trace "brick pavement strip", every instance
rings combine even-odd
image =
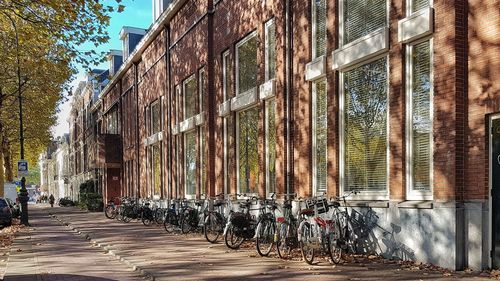
[[[31,227],[24,228],[17,234],[12,245],[4,280],[9,281],[55,281],[59,280],[70,281],[109,281],[113,280],[134,281],[144,280],[143,276],[133,271],[128,267],[109,256],[104,254],[102,250],[92,247],[83,239],[72,233],[49,217],[46,211],[42,207],[30,205],[30,219]]]
[[[125,223],[106,219],[103,213],[90,213],[72,207],[64,208],[45,208],[46,212],[51,213],[54,219],[67,226],[67,230],[86,238],[90,243],[103,249],[126,265],[155,280],[316,280],[459,280],[492,280],[487,277],[474,273],[454,273],[450,276],[446,276],[437,271],[404,269],[394,263],[379,261],[363,263],[346,263],[341,265],[333,266],[326,262],[320,262],[312,267],[300,261],[283,261],[276,258],[262,258],[257,255],[254,248],[235,251],[227,249],[223,242],[216,244],[208,244],[202,236],[194,235],[188,237],[169,234],[159,227],[146,227],[138,222]]]

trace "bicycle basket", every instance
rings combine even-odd
[[[249,226],[249,222],[244,213],[238,212],[236,212],[232,214],[231,218],[231,222],[235,227],[244,228],[242,227],[247,227]]]
[[[305,203],[306,203],[307,208],[314,209],[315,204],[317,207],[318,214],[320,214],[327,213],[329,210],[328,202],[326,198],[322,198],[320,199],[307,199]]]

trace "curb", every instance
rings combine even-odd
[[[59,222],[63,226],[68,227],[74,234],[79,236],[88,241],[92,245],[97,247],[101,249],[104,253],[113,257],[121,263],[127,266],[141,275],[148,280],[155,281],[156,277],[151,273],[140,266],[135,264],[118,253],[110,248],[114,245],[108,244],[100,243],[95,240],[92,236],[92,232],[85,232],[74,226],[70,223],[63,220],[56,215],[48,212],[49,217]]]

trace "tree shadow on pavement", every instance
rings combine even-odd
[[[118,279],[100,278],[102,277],[89,276],[69,274],[42,274],[38,275],[32,274],[23,275],[19,274],[14,276],[5,276],[3,280],[6,281],[45,281],[119,281]]]

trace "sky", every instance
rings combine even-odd
[[[123,26],[132,26],[146,29],[152,24],[152,0],[123,0],[121,4],[125,5],[125,10],[121,13],[112,13],[108,30],[110,38],[109,42],[100,46],[95,50],[98,52],[104,51],[106,52],[112,49],[122,50],[122,44],[118,34]],[[61,136],[69,132],[69,126],[67,120],[70,110],[71,96],[68,100],[59,106],[58,120],[58,124],[52,128],[52,133],[54,137]],[[80,66],[79,72],[71,83],[75,90],[79,82],[85,79],[85,73]],[[100,68],[104,69],[108,68],[107,62],[93,68]],[[116,3],[114,0],[106,0],[103,4],[111,4]]]

